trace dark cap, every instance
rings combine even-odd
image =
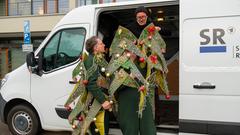
[[[147,10],[144,6],[139,6],[135,11],[135,15],[137,15],[137,13],[142,12],[146,13],[147,17],[149,14]]]

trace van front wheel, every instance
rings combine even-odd
[[[36,135],[38,132],[40,125],[38,118],[36,114],[31,108],[26,105],[18,105],[14,107],[9,111],[7,118],[7,122],[10,132],[15,135]]]

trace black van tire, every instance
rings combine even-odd
[[[7,116],[7,122],[10,132],[14,135],[23,135],[21,134],[28,135],[37,135],[38,132],[40,128],[40,125],[38,117],[35,111],[30,107],[26,105],[22,104],[21,105],[17,105],[12,108],[9,112]]]

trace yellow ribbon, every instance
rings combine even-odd
[[[104,135],[105,128],[104,127],[104,123],[105,111],[99,111],[98,115],[97,113],[95,124],[97,128],[99,133],[101,134],[99,135]]]

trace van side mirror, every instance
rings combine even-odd
[[[27,66],[30,72],[35,73],[36,73],[36,71],[37,61],[35,57],[34,52],[31,52],[27,54],[26,59]]]
[[[39,56],[41,57],[36,58],[34,54],[34,52],[31,52],[27,54],[26,59],[27,66],[30,72],[33,73],[34,73],[40,76],[42,75],[42,62],[41,58],[42,54],[41,56],[42,51],[40,51],[40,55]]]

